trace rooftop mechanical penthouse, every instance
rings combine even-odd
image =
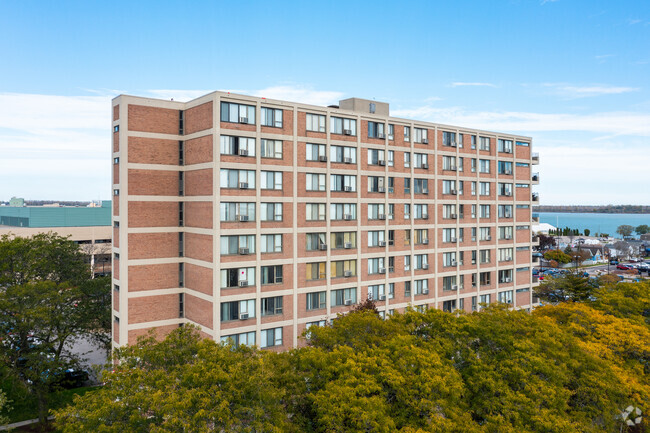
[[[113,338],[115,347],[131,343],[154,327],[162,335],[185,323],[198,324],[205,336],[280,350],[301,344],[300,336],[308,326],[321,326],[370,296],[384,316],[409,308],[475,311],[486,303],[505,302],[519,309],[533,306],[531,207],[539,199],[532,190],[539,178],[532,170],[539,157],[531,151],[531,138],[446,125],[389,117],[389,104],[354,98],[327,107],[215,92],[185,103],[121,95],[113,100]]]

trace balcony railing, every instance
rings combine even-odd
[[[539,153],[532,153],[531,158],[532,156],[532,163],[535,165],[539,164]]]
[[[539,194],[537,193],[533,193],[532,196],[532,201],[535,202],[539,202]]]
[[[532,182],[534,182],[538,183],[539,181],[539,173],[533,173],[531,177]]]

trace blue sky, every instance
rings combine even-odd
[[[534,148],[541,155],[539,190],[542,204],[650,204],[647,186],[650,170],[650,5],[649,1],[548,0],[476,1],[370,2],[143,1],[133,2],[0,2],[0,153],[0,201],[15,195],[33,199],[89,200],[110,198],[110,99],[120,93],[186,99],[217,89],[309,103],[330,104],[354,96],[390,102],[392,115],[533,136]]]

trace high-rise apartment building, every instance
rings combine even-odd
[[[122,95],[113,100],[113,284],[114,346],[126,345],[155,327],[163,334],[185,323],[198,324],[205,336],[278,349],[294,347],[307,326],[322,325],[370,296],[384,315],[411,307],[474,311],[484,303],[505,302],[516,308],[532,307],[531,207],[538,199],[531,186],[539,180],[532,167],[539,159],[531,150],[531,138],[472,129],[390,117],[388,104],[354,98],[341,101],[339,106],[325,107],[217,92],[183,103]]]

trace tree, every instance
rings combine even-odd
[[[633,231],[634,231],[634,227],[630,225],[621,225],[617,227],[616,233],[620,234],[623,238],[629,237],[631,236]]]
[[[548,251],[544,254],[544,258],[549,261],[553,260],[559,263],[564,264],[571,262],[572,258],[569,255],[558,249],[554,250]]]
[[[649,233],[650,231],[650,226],[643,224],[644,225],[640,225],[635,228],[635,232],[640,235]]]
[[[539,234],[538,236],[539,240],[539,246],[540,250],[545,250],[556,245],[555,238],[552,236],[548,236],[543,234]]]
[[[539,297],[542,301],[554,304],[562,302],[583,302],[589,299],[595,287],[589,283],[589,279],[576,273],[570,273],[553,278],[545,278],[539,286],[535,290],[535,296]]]
[[[585,229],[584,231],[584,235],[587,236],[591,235],[590,234],[590,230],[589,229]]]
[[[564,250],[564,253],[568,255],[571,255],[572,251],[571,247],[568,244]]]
[[[91,280],[83,255],[74,243],[56,235],[48,234],[25,238],[4,236],[0,241],[0,317],[0,335],[5,336],[0,345],[0,358],[38,400],[39,418],[44,424],[47,419],[49,393],[61,380],[65,369],[78,365],[80,358],[67,352],[64,347],[78,337],[106,334],[110,331],[110,283],[108,278]]]

